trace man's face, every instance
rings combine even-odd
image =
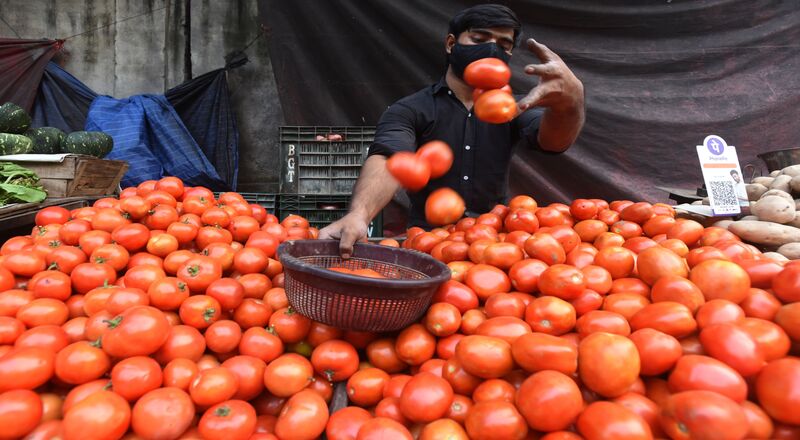
[[[739,183],[741,179],[738,173],[731,173],[733,180],[737,183]]]
[[[512,28],[508,27],[499,27],[497,28],[475,28],[462,32],[457,38],[450,33],[446,39],[446,52],[449,54],[456,42],[463,45],[473,45],[487,43],[494,43],[501,47],[511,56],[514,45],[514,32]]]

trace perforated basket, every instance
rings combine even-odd
[[[451,277],[450,269],[444,264],[427,255],[416,251],[369,244],[356,244],[351,258],[344,260],[339,256],[339,242],[335,240],[301,240],[284,242],[278,249],[278,256],[284,267],[286,295],[291,306],[301,314],[317,321],[340,328],[360,331],[383,332],[399,330],[418,320],[425,311],[438,287]],[[386,279],[369,278],[326,270],[330,267],[345,267],[351,269],[369,268],[383,275]]]

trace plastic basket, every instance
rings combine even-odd
[[[351,194],[369,147],[374,139],[375,127],[369,126],[357,127],[335,126],[285,126],[280,128],[281,157],[282,163],[281,193],[294,194]],[[330,134],[341,135],[342,141],[317,140],[317,136],[326,136]]]
[[[351,259],[343,260],[339,255],[339,242],[334,240],[302,240],[284,242],[278,249],[278,257],[284,267],[286,296],[293,309],[305,316],[322,323],[344,329],[359,331],[382,332],[399,330],[413,323],[423,315],[438,287],[452,276],[450,270],[446,265],[423,253],[411,250],[368,244],[356,244]],[[387,279],[368,278],[327,270],[328,267],[345,267],[351,269],[368,268],[383,274]]]

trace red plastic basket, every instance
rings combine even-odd
[[[316,321],[339,328],[359,331],[382,332],[399,330],[413,323],[423,315],[438,287],[451,277],[450,269],[444,264],[426,254],[411,250],[368,244],[356,244],[351,258],[344,260],[339,255],[339,242],[335,240],[301,240],[284,242],[278,249],[278,257],[284,267],[286,295],[291,306],[298,312]],[[326,270],[330,267],[345,267],[351,269],[369,268],[383,275],[386,279],[369,278]]]

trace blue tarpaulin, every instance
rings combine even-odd
[[[191,135],[172,106],[163,95],[138,95],[123,99],[116,99],[106,96],[100,96],[94,100],[89,110],[86,123],[86,130],[107,132],[114,140],[114,148],[107,158],[127,161],[130,169],[123,179],[123,186],[132,186],[146,180],[158,179],[166,175],[178,176],[189,186],[203,186],[216,189],[229,189],[228,185],[222,180]]]
[[[36,98],[32,112],[33,126],[38,127],[50,126],[58,128],[67,133],[84,130],[86,119],[90,105],[98,95],[91,89],[55,63],[49,62],[45,68]]]

